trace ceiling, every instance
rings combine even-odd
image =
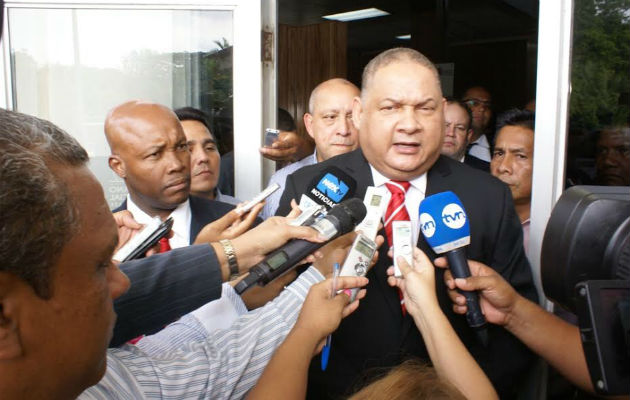
[[[444,10],[443,17],[440,21],[444,31],[445,42],[447,46],[455,46],[496,42],[537,37],[538,1],[534,0],[313,0],[278,0],[278,23],[296,26],[315,24],[325,21],[321,16],[342,12],[373,7],[389,12],[388,16],[348,22],[348,48],[362,50],[379,49],[403,45],[409,41],[396,39],[396,36],[412,33],[414,24],[423,16],[435,19]]]

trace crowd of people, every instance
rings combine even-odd
[[[376,56],[365,67],[360,88],[342,78],[326,80],[313,89],[303,121],[315,147],[311,150],[287,125],[275,145],[261,149],[262,155],[282,161],[300,159],[278,170],[270,180],[281,185],[276,196],[241,213],[238,200],[220,192],[221,159],[209,120],[203,112],[190,107],[173,110],[163,105],[135,100],[114,107],[104,119],[111,169],[124,180],[129,193],[121,206],[109,211],[100,185],[88,169],[88,155],[75,139],[52,123],[15,112],[0,110],[0,333],[0,392],[3,398],[83,398],[87,399],[194,398],[389,398],[514,398],[538,355],[581,389],[593,391],[577,328],[541,308],[526,253],[531,199],[535,112],[515,109],[498,116],[496,130],[492,126],[492,97],[484,87],[470,87],[460,99],[444,99],[435,64],[416,50],[395,47]],[[380,246],[366,277],[330,277],[335,263],[343,263],[356,233],[333,240],[302,261],[301,274],[293,270],[268,285],[238,295],[233,287],[266,255],[292,240],[324,241],[313,228],[290,224],[301,212],[297,204],[314,178],[334,166],[357,182],[354,196],[362,199],[370,185],[388,191],[403,203],[385,213],[376,243]],[[451,190],[463,201],[472,236],[467,251],[472,277],[453,279],[446,259],[438,256],[419,233],[418,205],[426,196]],[[616,184],[628,178],[628,128],[608,129],[599,136],[598,179]],[[114,252],[154,218],[173,218],[172,232],[142,258],[121,263],[111,260]],[[403,218],[412,222],[415,246],[412,264],[398,258],[403,277],[394,275],[390,221]],[[461,290],[477,290],[488,325],[488,343],[481,343],[466,322],[467,305]],[[332,349],[328,366],[322,370],[317,355],[330,334]],[[344,289],[363,288],[352,302]]]

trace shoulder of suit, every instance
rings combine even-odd
[[[305,177],[309,177],[330,166],[334,166],[339,168],[346,169],[350,165],[363,158],[361,151],[358,149],[353,151],[335,156],[325,161],[306,166],[305,166],[290,174],[295,179],[301,179]]]
[[[195,209],[211,209],[220,212],[226,213],[235,208],[235,205],[220,201],[208,199],[202,197],[190,195],[189,198],[191,209],[191,211]]]
[[[464,163],[452,159],[446,156],[441,156],[431,169],[430,175],[436,173],[446,176],[451,175],[459,180],[467,183],[472,186],[479,186],[503,188],[506,185],[488,172],[478,169]]]

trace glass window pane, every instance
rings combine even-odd
[[[175,108],[185,106],[201,108],[214,119],[215,134],[231,139],[232,101],[232,73],[233,13],[229,11],[199,10],[97,9],[45,9],[11,8],[8,16],[13,84],[13,97],[15,110],[50,120],[75,136],[88,151],[92,159],[91,167],[103,185],[110,206],[117,206],[127,193],[124,184],[107,166],[108,147],[103,132],[103,124],[107,111],[120,103],[133,99],[142,99],[156,102]]]
[[[567,176],[568,185],[585,184],[612,185],[630,185],[630,129],[628,124],[630,116],[630,0],[575,0],[572,58],[569,138],[568,139]]]

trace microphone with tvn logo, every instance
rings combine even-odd
[[[449,268],[454,278],[466,278],[471,275],[467,261],[466,252],[466,247],[470,242],[470,229],[467,217],[460,200],[451,190],[426,197],[421,203],[419,209],[419,222],[423,236],[436,254],[445,254],[449,263]],[[467,306],[466,319],[470,327],[474,328],[481,343],[486,347],[488,342],[488,335],[486,327],[486,320],[480,308],[478,293],[474,291],[463,291],[457,290],[465,296]]]
[[[311,242],[299,239],[293,239],[269,255],[262,261],[250,269],[248,275],[235,286],[235,290],[239,295],[255,284],[265,284],[295,267],[297,263],[316,250],[335,238],[352,231],[359,222],[363,220],[366,214],[366,208],[361,199],[352,198],[332,207],[325,217],[319,219],[310,226],[318,231],[326,240],[325,242]]]
[[[356,180],[336,166],[329,166],[316,176],[307,187],[306,193],[302,195],[299,204],[300,209],[305,210],[314,206],[324,205],[327,210],[331,209],[334,205],[339,204],[344,198],[353,198],[356,188]]]

